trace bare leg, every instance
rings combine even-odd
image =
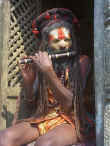
[[[36,142],[35,146],[67,146],[73,144],[75,144],[77,142],[77,138],[75,133],[75,129],[72,129],[71,125],[67,124],[63,124],[59,126],[58,126],[55,128],[51,130],[46,134],[42,136],[39,137],[36,141]]]
[[[39,132],[38,132],[37,128],[35,128],[31,127],[29,123],[24,122],[19,124],[18,124],[4,130],[5,131],[0,132],[0,146],[21,146],[23,144],[29,143],[33,141],[39,136]]]

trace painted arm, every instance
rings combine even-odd
[[[73,93],[68,89],[62,85],[57,76],[52,66],[51,60],[49,58],[47,53],[45,52],[41,52],[39,53],[34,56],[32,56],[32,58],[34,62],[35,63],[37,68],[39,68],[40,71],[44,73],[45,76],[48,83],[49,83],[50,87],[52,90],[57,101],[59,101],[59,102],[61,106],[63,110],[64,108],[64,111],[69,112],[72,106]],[[83,68],[86,68],[84,69],[86,73],[87,68],[86,67],[86,65],[85,67],[83,61],[81,61],[81,69],[83,73],[82,67]],[[86,76],[82,76],[83,78],[84,83],[86,81],[84,80],[88,77]],[[87,61],[88,63],[88,58]],[[83,63],[83,67],[82,66]]]
[[[65,87],[64,86],[58,78],[54,70],[52,69],[54,68],[48,68],[46,72],[45,71],[45,76],[51,90],[53,91],[54,95],[54,96],[56,99],[60,104],[62,108],[63,109],[65,110],[63,111],[69,112],[70,109],[71,111],[72,104],[73,94],[70,90]]]
[[[50,87],[52,90],[56,99],[61,102],[59,103],[62,105],[63,109],[67,110],[68,108],[68,112],[70,108],[71,110],[72,104],[73,94],[70,90],[63,86],[57,77],[57,76],[53,69],[51,68],[49,68],[45,74],[46,74],[46,78],[49,83]],[[88,57],[89,56],[82,55],[84,56],[80,56],[80,61],[79,59],[81,72],[83,87],[83,91],[84,91],[86,84],[87,79],[91,66],[90,61]]]

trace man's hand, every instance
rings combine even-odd
[[[25,87],[32,87],[36,77],[36,69],[34,65],[35,64],[23,64],[25,65],[18,64],[23,78],[24,82],[23,82]]]
[[[48,69],[52,68],[52,63],[50,58],[49,57],[47,52],[43,52],[39,51],[41,52],[35,54],[35,56],[31,56],[30,58],[32,58],[38,70],[39,69],[41,72],[46,73],[44,72],[48,71]]]

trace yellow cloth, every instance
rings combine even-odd
[[[63,118],[54,110],[55,111],[53,111],[46,115],[47,120],[49,118],[51,119],[40,123],[39,123],[37,127],[38,127],[40,135],[42,135],[46,133],[50,130],[54,128],[59,125],[64,124],[62,123],[67,123],[67,121]]]

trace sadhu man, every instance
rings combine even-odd
[[[27,99],[30,103],[33,96],[36,95],[37,109],[36,116],[29,119],[26,119],[6,129],[0,133],[0,146],[19,146],[30,143],[33,141],[36,141],[35,146],[66,146],[86,141],[90,135],[91,131],[87,132],[87,126],[86,113],[83,94],[86,83],[87,78],[90,68],[90,61],[88,57],[84,55],[80,55],[80,51],[77,34],[78,34],[79,25],[78,21],[71,11],[67,9],[61,8],[53,8],[43,13],[33,21],[32,29],[33,27],[33,32],[39,40],[39,51],[35,55],[28,58],[32,63],[24,64],[24,66],[20,65],[21,72],[24,80],[24,86],[26,93]]]

